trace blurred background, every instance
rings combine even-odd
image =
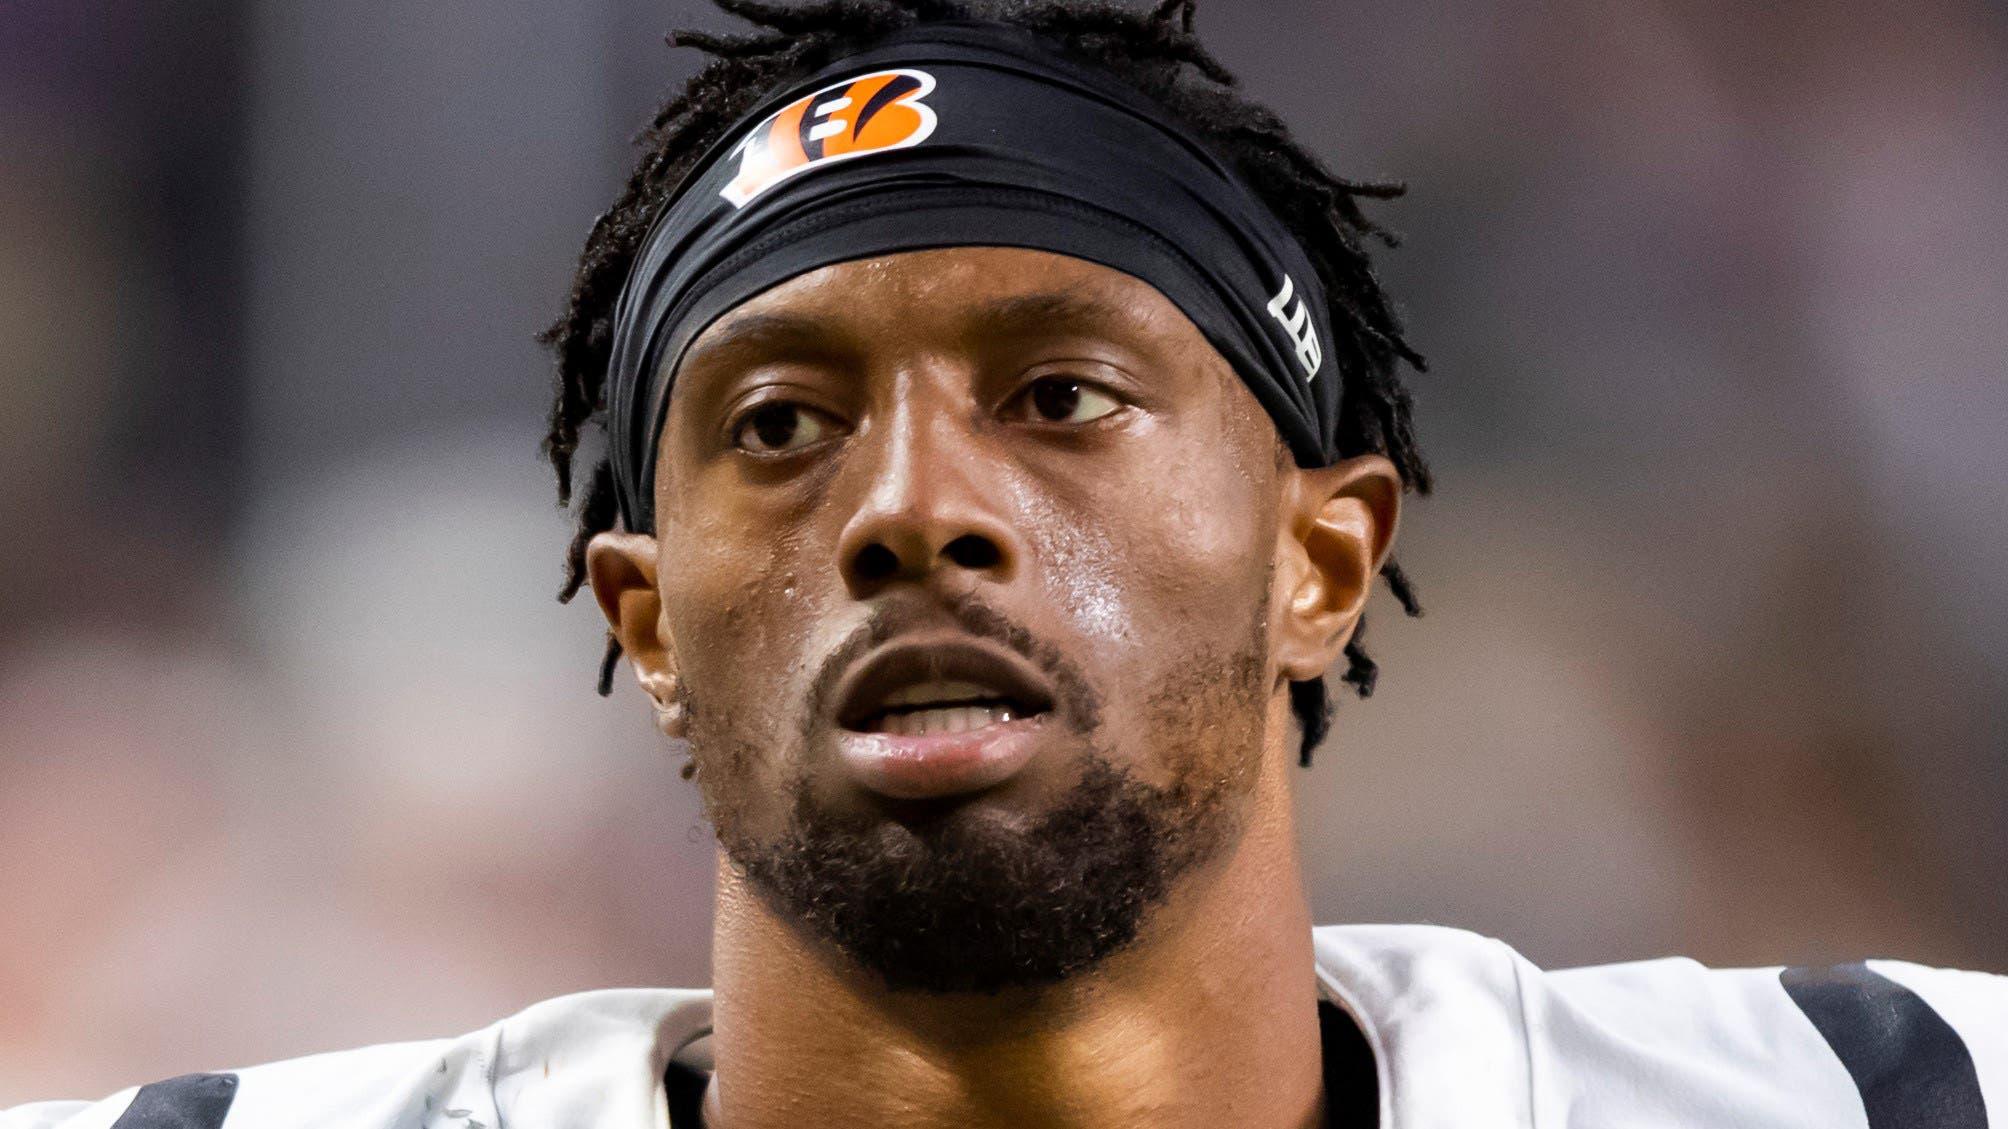
[[[602,635],[591,603],[554,603],[566,524],[537,453],[551,369],[531,335],[557,312],[585,229],[625,176],[631,133],[696,60],[660,42],[672,25],[730,26],[693,2],[15,0],[0,20],[0,761],[0,1106],[344,1046],[469,1030],[542,997],[598,985],[707,983],[711,838],[626,675],[612,703],[590,690]],[[1999,3],[1679,0],[1215,0],[1199,17],[1216,50],[1343,172],[1409,180],[1413,196],[1377,211],[1409,237],[1382,261],[1433,369],[1414,383],[1441,494],[1407,511],[1400,548],[1430,613],[1408,623],[1383,595],[1369,617],[1382,691],[1342,705],[1335,735],[1300,781],[1311,892],[1320,921],[1429,920],[1495,933],[1549,967],[1683,952],[1722,964],[1827,961],[1881,954],[2008,970],[2008,381],[2008,14]]]

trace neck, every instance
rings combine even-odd
[[[776,917],[727,865],[721,861],[714,947],[716,1080],[706,1103],[710,1129],[746,1129],[813,1124],[838,1128],[891,1125],[983,1128],[1028,1125],[1120,1127],[1246,1126],[1255,1129],[1308,1129],[1321,1123],[1324,1101],[1313,949],[1286,785],[1272,756],[1253,795],[1241,838],[1220,857],[1182,879],[1172,897],[1155,911],[1134,943],[1093,970],[1052,988],[995,995],[892,993],[850,963]]]

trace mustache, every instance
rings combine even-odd
[[[870,651],[902,635],[926,628],[938,628],[948,623],[970,635],[1003,645],[1039,668],[1054,681],[1056,711],[1080,730],[1092,729],[1100,722],[1100,700],[1080,667],[1065,656],[1056,646],[1042,639],[992,605],[969,593],[944,600],[901,600],[880,605],[823,660],[811,684],[804,721],[811,729],[832,712],[838,688],[850,667]]]

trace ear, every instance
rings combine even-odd
[[[660,594],[657,586],[658,541],[647,534],[612,531],[597,533],[587,545],[587,573],[594,596],[642,688],[654,702],[658,726],[669,736],[682,738],[685,720],[674,658],[665,635]]]
[[[1319,678],[1336,662],[1356,629],[1374,581],[1391,548],[1397,526],[1402,489],[1399,475],[1389,460],[1379,455],[1363,455],[1323,468],[1288,467],[1284,489],[1283,522],[1279,534],[1276,589],[1281,597],[1280,620],[1272,636],[1280,671],[1293,682]]]

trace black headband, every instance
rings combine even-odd
[[[1102,264],[1148,282],[1179,307],[1246,381],[1301,465],[1326,466],[1337,458],[1334,440],[1340,395],[1322,286],[1299,243],[1238,178],[1150,99],[1070,61],[1019,29],[998,23],[956,22],[910,28],[787,88],[751,111],[700,161],[643,241],[616,307],[609,376],[610,451],[624,525],[635,532],[653,529],[653,470],[673,373],[692,340],[717,317],[765,289],[822,266],[886,253],[954,246],[1008,246],[1051,251]]]

